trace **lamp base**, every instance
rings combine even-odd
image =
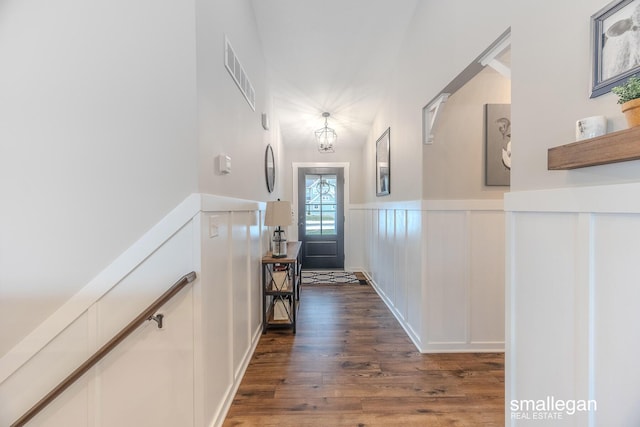
[[[274,233],[272,240],[272,258],[285,258],[287,255],[287,240],[284,235],[284,231],[279,227]]]
[[[274,244],[271,257],[274,258],[286,258],[287,254],[286,247],[286,242],[283,242],[279,244]]]

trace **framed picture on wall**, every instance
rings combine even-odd
[[[388,128],[376,142],[376,196],[390,195],[390,128]]]
[[[511,129],[510,104],[485,104],[485,185],[490,186],[510,186],[511,155]]]
[[[592,57],[592,85],[591,98],[608,93],[612,87],[619,85],[626,81],[629,77],[640,73],[640,0],[616,0],[606,6],[591,17],[591,26],[593,50]]]

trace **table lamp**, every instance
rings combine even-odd
[[[282,227],[291,225],[292,223],[291,203],[288,201],[281,201],[279,200],[267,202],[264,226],[272,226],[276,227],[272,240],[272,258],[282,258],[286,257],[287,253],[286,236]]]

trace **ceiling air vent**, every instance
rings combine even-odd
[[[253,110],[255,111],[255,90],[238,59],[228,39],[225,36],[225,66],[238,87]]]

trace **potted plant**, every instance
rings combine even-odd
[[[613,87],[611,91],[619,97],[618,104],[621,104],[621,109],[625,116],[629,127],[640,126],[640,78],[632,75],[625,83],[619,86]]]

